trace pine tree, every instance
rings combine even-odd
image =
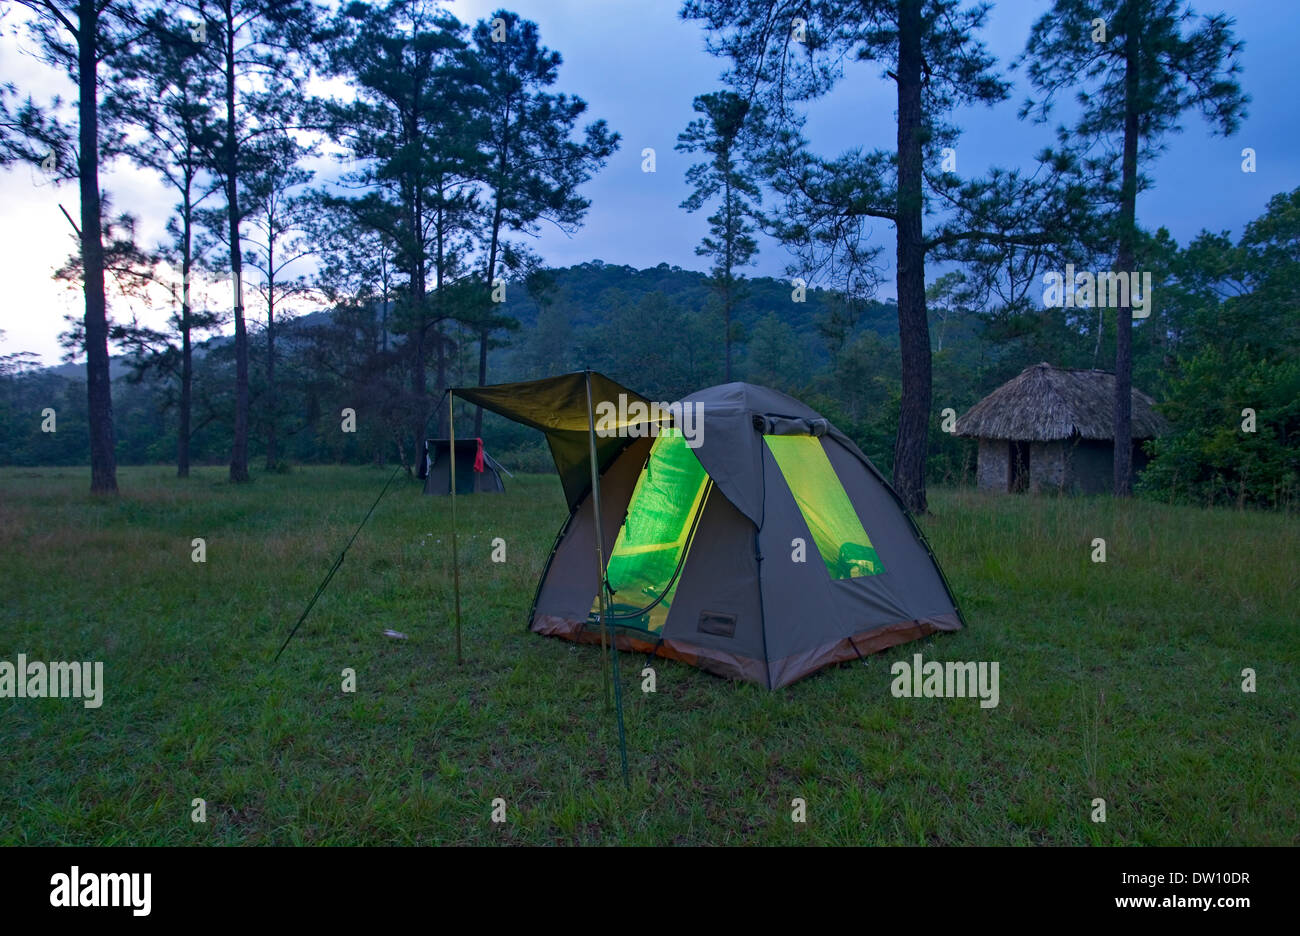
[[[303,69],[315,20],[315,7],[307,0],[180,0],[179,6],[198,18],[192,32],[196,55],[201,56],[219,77],[221,104],[221,132],[211,155],[212,167],[221,179],[225,200],[225,242],[230,256],[236,365],[234,429],[230,465],[230,481],[247,483],[250,422],[249,367],[249,343],[244,304],[242,230],[244,218],[241,177],[247,157],[245,151],[251,138],[274,127],[287,125],[302,102]]]
[[[484,201],[485,229],[484,287],[477,303],[478,384],[487,383],[487,357],[492,334],[502,328],[517,327],[513,320],[494,311],[492,288],[504,266],[523,273],[528,265],[524,251],[505,242],[509,232],[535,232],[543,219],[566,231],[576,229],[590,204],[577,191],[617,149],[620,136],[609,131],[603,119],[585,126],[580,142],[573,134],[588,105],[580,98],[545,90],[556,83],[562,56],[540,44],[538,25],[506,10],[499,10],[476,25],[473,35],[479,78],[485,93],[481,111],[487,134],[481,148],[487,160],[480,180],[488,191]],[[476,408],[474,434],[481,435],[482,409]]]
[[[173,334],[123,325],[115,329],[115,340],[133,351],[143,366],[174,375],[178,383],[177,475],[189,476],[193,403],[193,336],[217,325],[220,317],[196,306],[199,296],[195,286],[203,255],[198,229],[198,210],[220,188],[216,176],[208,170],[207,157],[216,142],[215,106],[218,91],[202,59],[195,55],[190,30],[156,11],[138,47],[113,57],[120,78],[109,90],[104,109],[116,123],[136,130],[123,145],[123,154],[139,166],[157,174],[178,199],[166,226],[172,242],[157,253],[157,260],[180,274],[179,284],[168,278],[180,310],[170,323]]]
[[[1231,134],[1237,129],[1249,100],[1238,84],[1240,43],[1233,38],[1232,20],[1222,14],[1198,18],[1182,0],[1055,0],[1052,9],[1036,22],[1024,53],[1029,78],[1042,95],[1038,102],[1027,102],[1021,112],[1046,119],[1058,97],[1071,90],[1081,111],[1070,138],[1097,179],[1100,197],[1114,209],[1107,230],[1115,252],[1115,272],[1134,271],[1139,232],[1136,217],[1137,194],[1150,183],[1142,176],[1142,166],[1153,161],[1168,134],[1177,131],[1184,112],[1198,110],[1218,133]],[[1132,309],[1129,297],[1118,307],[1115,368],[1114,451],[1114,494],[1122,498],[1132,492],[1131,400],[1132,380]]]
[[[479,101],[465,27],[454,17],[416,0],[395,0],[382,8],[353,4],[339,12],[328,51],[328,72],[347,81],[356,94],[353,100],[331,100],[323,104],[325,122],[332,140],[343,146],[358,167],[344,174],[342,182],[363,192],[356,196],[326,196],[327,207],[347,212],[355,226],[378,233],[393,249],[393,262],[401,281],[396,284],[393,329],[406,337],[405,348],[411,359],[409,396],[402,402],[408,414],[413,459],[419,459],[433,404],[447,384],[450,341],[443,326],[466,313],[453,288],[469,274],[468,263],[479,205],[473,185],[483,171],[483,157],[475,144],[483,132],[477,121]],[[431,350],[438,358],[437,395],[428,394],[428,364]]]
[[[274,132],[258,139],[253,149],[245,199],[249,231],[243,240],[247,246],[245,262],[260,278],[254,287],[266,312],[265,333],[265,386],[264,391],[265,467],[269,472],[279,465],[279,427],[282,405],[281,395],[276,384],[277,332],[290,318],[293,308],[287,304],[312,291],[304,277],[291,275],[291,268],[316,251],[306,237],[308,199],[303,189],[315,174],[298,163],[308,152],[287,132]]]
[[[1012,173],[964,185],[942,169],[943,149],[954,147],[959,131],[945,119],[957,106],[997,103],[1009,92],[977,34],[987,21],[988,4],[965,5],[957,0],[686,0],[680,15],[707,25],[709,51],[731,60],[725,79],[734,90],[762,108],[765,143],[757,163],[784,202],[771,217],[773,233],[797,252],[805,270],[824,274],[831,285],[860,300],[875,289],[880,248],[869,243],[871,221],[880,219],[894,226],[902,389],[892,479],[904,503],[917,513],[926,510],[925,479],[932,394],[930,341],[925,298],[925,267],[928,254],[950,254],[974,243],[990,243],[1002,251],[1016,244],[1039,244],[1051,239],[1041,221],[1052,186],[1046,182],[1028,184]],[[804,104],[829,92],[844,75],[846,61],[877,62],[897,92],[897,136],[893,150],[851,151],[833,159],[815,155],[802,134]],[[930,198],[941,198],[949,213],[927,233],[925,223]],[[1006,207],[1018,198],[1033,208],[1010,212]]]
[[[73,131],[29,100],[13,114],[6,105],[0,127],[0,163],[21,160],[41,165],[62,181],[77,180],[80,196],[80,224],[77,229],[84,300],[84,315],[81,326],[87,360],[87,388],[92,493],[117,493],[115,439],[108,350],[109,328],[106,293],[102,206],[99,175],[102,153],[100,102],[101,65],[110,52],[127,44],[138,19],[133,4],[125,0],[19,0],[33,15],[28,25],[44,62],[64,70],[78,88],[75,145]]]
[[[758,215],[759,187],[738,157],[739,140],[750,106],[746,100],[733,92],[725,91],[696,96],[693,109],[704,116],[691,122],[683,133],[679,134],[676,150],[689,153],[704,152],[712,158],[689,168],[686,178],[693,190],[681,206],[691,212],[698,211],[714,198],[721,196],[717,211],[709,217],[709,233],[696,248],[696,255],[712,258],[711,283],[720,295],[723,309],[725,358],[724,380],[731,383],[733,368],[733,314],[741,287],[737,269],[751,264],[758,249],[753,221]]]

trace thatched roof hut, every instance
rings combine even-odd
[[[956,434],[980,439],[978,481],[981,488],[1003,490],[1041,489],[1050,488],[1093,492],[1109,489],[1113,459],[1115,375],[1097,370],[1067,370],[1042,363],[1029,367],[979,402],[956,422]],[[1132,389],[1132,426],[1135,471],[1146,464],[1139,442],[1167,432],[1167,423],[1154,408],[1154,400],[1136,388]]]
[[[1029,367],[979,402],[956,422],[956,434],[968,437],[1046,442],[1079,436],[1084,439],[1102,441],[1113,440],[1115,376],[1100,370],[1068,370],[1041,363]],[[1154,401],[1140,390],[1132,388],[1132,430],[1134,439],[1154,438],[1167,430],[1166,422],[1154,409]]]

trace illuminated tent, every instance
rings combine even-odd
[[[592,371],[536,381],[453,390],[459,398],[545,432],[570,510],[539,581],[528,621],[533,632],[598,644],[612,635],[614,647],[680,660],[714,673],[778,689],[835,662],[850,660],[940,631],[960,630],[962,619],[936,560],[896,493],[855,444],[809,407],[780,392],[739,382],[702,390],[680,401],[692,409],[665,415],[635,393]]]

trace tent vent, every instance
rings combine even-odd
[[[752,422],[755,430],[764,435],[784,435],[822,437],[829,431],[829,422],[823,417],[812,418],[792,417],[770,414],[752,416]]]
[[[734,637],[737,619],[736,615],[716,612],[704,611],[699,615],[698,632],[725,637]]]

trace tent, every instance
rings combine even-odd
[[[460,440],[456,442],[456,494],[501,493],[504,489],[501,473],[504,469],[485,451],[482,438]],[[425,456],[419,471],[419,477],[425,480],[424,494],[446,496],[451,493],[451,439],[431,439],[426,441]]]
[[[886,480],[852,441],[811,408],[776,390],[735,382],[700,391],[680,401],[692,409],[664,414],[643,397],[592,371],[528,382],[452,390],[455,396],[545,432],[570,511],[547,560],[533,600],[528,626],[538,633],[676,659],[720,675],[779,689],[826,666],[964,625],[955,600],[925,539]]]

